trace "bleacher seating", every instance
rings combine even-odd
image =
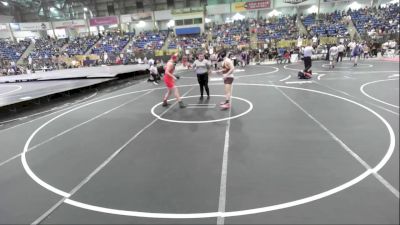
[[[11,42],[13,41],[0,40],[0,57],[3,59],[13,61],[18,61],[27,48],[30,44],[30,41],[20,41],[17,43]]]
[[[90,36],[88,37],[79,37],[75,39],[69,41],[68,46],[65,51],[70,56],[78,55],[82,55],[84,54],[98,41],[99,37],[97,36]]]
[[[95,46],[92,50],[92,54],[96,54],[99,55],[105,52],[109,53],[111,52],[116,53],[120,53],[130,40],[130,38],[128,35],[120,36],[116,33],[111,33],[102,37],[98,46]]]
[[[154,49],[158,50],[162,48],[166,38],[168,34],[166,31],[160,31],[159,33],[149,32],[140,33],[139,35],[134,38],[134,40],[133,44],[135,48],[144,49]]]

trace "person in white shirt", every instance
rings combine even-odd
[[[305,66],[304,70],[305,72],[309,71],[312,66],[312,62],[311,58],[314,50],[312,46],[310,45],[309,45],[304,48],[303,53],[304,59],[303,57],[304,63],[304,68]]]
[[[203,100],[204,89],[205,90],[207,94],[207,100],[211,99],[210,98],[210,93],[208,85],[208,77],[210,72],[211,66],[210,62],[204,58],[204,53],[199,53],[197,61],[196,59],[192,65],[192,66],[195,71],[197,75],[198,82],[200,87],[200,100]]]
[[[333,44],[331,48],[329,49],[330,63],[330,67],[333,69],[335,66],[336,61],[338,57],[338,46],[337,48],[336,44]]]
[[[150,59],[152,60],[149,60],[150,69],[149,67],[150,74],[150,77],[148,81],[153,81],[153,84],[157,85],[159,84],[158,81],[158,76],[159,78],[158,73],[159,75],[158,71],[157,66],[154,61],[154,60]]]
[[[339,58],[340,58],[340,62],[342,62],[343,57],[345,49],[345,48],[343,44],[344,43],[340,43],[338,47],[337,46],[338,50],[338,56],[336,61],[339,62]]]

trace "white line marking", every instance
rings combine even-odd
[[[312,81],[291,81],[289,82],[284,82],[287,84],[300,84],[311,83],[315,83]]]
[[[350,97],[355,98],[355,99],[360,100],[370,105],[372,105],[386,111],[396,115],[399,115],[399,113],[392,111],[381,106],[377,105],[376,104],[367,102],[345,92],[334,88],[328,87],[330,86],[323,85],[317,82],[316,83],[321,86],[329,89],[346,95]]]
[[[21,87],[23,86],[17,85],[8,85],[3,87],[8,87],[13,86],[18,88],[4,93],[0,93],[0,96],[3,95],[9,94],[17,91],[23,88]]]
[[[289,75],[285,78],[278,81],[281,81],[282,82],[291,78],[291,75]]]
[[[189,106],[216,106],[216,104],[186,104]]]
[[[398,198],[399,198],[399,191],[394,188],[391,184],[387,182],[384,178],[377,174],[377,172],[373,170],[371,166],[366,162],[358,155],[351,149],[339,138],[324,125],[315,118],[296,102],[280,89],[276,88],[278,90],[289,100],[304,113],[312,120],[317,124],[343,148],[346,151],[352,156],[367,170],[371,170],[373,175],[387,188]]]
[[[50,112],[55,110],[60,109],[69,105],[71,104],[69,103],[67,103],[60,107],[55,107],[49,110],[44,111],[37,113],[32,114],[22,117],[16,118],[11,120],[1,121],[0,124],[3,124],[11,122],[18,120],[23,120],[27,118],[31,117],[45,113]],[[97,92],[95,92],[95,93],[89,96],[75,102],[74,104],[76,104],[80,102],[82,102],[93,97],[97,95]],[[46,116],[48,116],[47,114]],[[42,116],[41,118],[43,118]],[[37,119],[39,119],[38,117]]]
[[[327,88],[331,90],[333,90],[340,93],[347,95],[347,96],[351,96],[352,97],[351,95],[346,92],[336,89],[330,87],[325,85],[320,84],[319,82],[314,82],[317,84],[323,87]]]
[[[392,71],[352,71],[352,74],[359,74],[374,73],[378,74],[387,73],[397,72],[397,73],[400,71],[396,71],[390,70]],[[313,74],[319,74],[316,72],[323,73],[337,73],[337,71],[313,71]],[[284,69],[289,70],[298,71],[302,70],[301,68],[295,69],[297,68],[291,68],[287,67],[290,65],[286,65],[285,64]]]
[[[394,107],[399,109],[399,106],[397,105],[391,104],[386,102],[373,97],[365,92],[364,89],[366,86],[371,84],[376,83],[387,81],[399,80],[397,79],[387,79],[385,80],[378,80],[370,82],[364,84],[360,87],[360,91],[366,96],[369,98],[370,98],[376,101],[389,106]]]
[[[35,121],[49,116],[60,112],[66,110],[70,109],[80,104],[82,104],[85,102],[81,102],[77,103],[77,104],[70,107],[64,108],[59,110],[43,116],[36,118],[31,120],[14,126],[4,129],[0,130],[0,133],[16,128],[20,126],[25,125],[27,124]],[[1,123],[5,122],[9,122],[7,121],[4,121]],[[98,92],[94,93],[97,94],[97,93]]]
[[[168,122],[177,123],[192,124],[209,123],[220,122],[222,121],[234,119],[245,115],[249,113],[253,108],[253,104],[249,101],[245,99],[234,96],[231,96],[231,99],[235,99],[240,100],[246,102],[249,106],[249,108],[245,111],[241,113],[234,116],[219,119],[209,120],[198,121],[196,120],[174,120],[165,118],[155,113],[155,109],[160,106],[163,103],[161,102],[157,104],[152,107],[151,112],[155,117],[161,120]],[[188,98],[199,97],[199,95],[195,95],[197,96],[187,96],[181,98],[183,99]],[[213,97],[226,97],[223,95],[210,95]],[[172,99],[168,101],[173,101],[176,99]]]
[[[192,109],[212,109],[216,107],[217,106],[188,106],[185,108]]]
[[[211,78],[208,80],[213,81],[221,81],[224,79],[220,78]]]
[[[101,164],[86,177],[76,186],[68,193],[68,196],[64,196],[62,200],[63,202],[73,195],[88,182],[100,171],[117,156],[120,152],[124,150],[126,146],[130,144],[133,141],[142,133],[148,128],[158,121],[157,117],[156,119],[155,119],[139,131],[126,142],[111,155]],[[39,217],[33,224],[38,224],[41,222],[49,215],[60,205],[61,205],[59,201],[44,214]],[[165,110],[161,115],[165,114],[166,113],[175,105],[179,102],[175,102],[172,106]],[[191,87],[185,94],[182,95],[184,96],[190,92],[195,87]],[[150,91],[142,95],[143,96],[153,91],[153,90]]]
[[[321,77],[325,76],[327,74],[322,74],[318,76],[317,79],[317,80],[321,80]]]
[[[19,98],[21,100],[25,100],[32,99],[32,97],[31,96],[28,96]]]
[[[221,174],[220,186],[219,197],[218,212],[223,213],[225,212],[226,208],[226,195],[227,177],[228,157],[229,150],[230,132],[231,119],[230,118],[227,122],[225,133],[223,156]],[[223,225],[224,223],[224,217],[218,217],[217,220],[217,225]],[[230,100],[231,107],[229,109],[229,118],[231,117],[232,107],[232,97]],[[233,95],[233,85],[232,88],[231,95]]]
[[[195,218],[229,217],[255,214],[287,208],[304,204],[324,198],[346,189],[360,182],[374,172],[378,172],[390,159],[395,149],[395,134],[392,127],[390,125],[381,115],[366,106],[352,100],[336,95],[316,90],[296,87],[275,85],[261,84],[235,83],[235,86],[275,87],[306,91],[321,94],[343,100],[351,103],[371,113],[379,119],[386,126],[390,139],[390,143],[386,152],[386,153],[379,163],[372,169],[366,171],[358,176],[347,182],[324,192],[296,200],[279,204],[245,210],[226,212],[223,213],[219,212],[195,213],[181,214],[143,212],[123,210],[101,207],[67,199],[65,203],[84,209],[105,213],[117,215],[152,218],[175,218],[173,219]],[[57,117],[60,117],[70,112],[89,105],[99,102],[135,93],[142,92],[148,90],[140,90],[142,91],[130,92],[121,94],[90,102],[64,113]],[[24,151],[29,147],[29,144],[36,134],[47,125],[57,118],[52,118],[33,132],[25,144]],[[198,86],[194,84],[192,85],[182,85],[177,87]],[[165,89],[163,88],[154,88],[150,90]],[[47,188],[47,186],[43,186],[42,187]]]
[[[395,74],[391,75],[387,77],[389,78],[399,77],[399,74]]]
[[[49,142],[54,139],[77,128],[106,114],[131,102],[151,92],[152,92],[152,90],[143,94],[138,97],[131,100],[111,109],[96,116],[75,126],[64,131],[28,149],[28,145],[25,145],[24,150],[21,154],[21,158],[22,164],[25,170],[31,178],[47,189],[52,191],[64,197],[68,197],[71,195],[50,185],[46,183],[34,174],[32,170],[30,168],[27,163],[26,157],[26,153],[44,144]],[[57,116],[52,119],[51,121],[65,114],[65,111],[64,113]],[[81,108],[85,105],[75,108],[77,109]],[[31,138],[29,138],[27,143],[31,141]],[[66,112],[69,112],[73,110],[70,110]]]
[[[268,72],[264,73],[261,73],[249,75],[241,75],[235,76],[235,79],[244,78],[258,76],[260,76],[274,73],[279,71],[279,68],[271,66],[266,67],[268,68],[272,68],[275,70],[273,71]]]

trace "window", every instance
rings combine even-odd
[[[184,25],[192,25],[193,23],[193,19],[184,19]]]
[[[202,18],[195,18],[193,23],[196,24],[202,24]]]
[[[136,7],[139,9],[143,9],[144,8],[143,3],[144,2],[138,2],[140,1],[136,2]]]
[[[183,20],[176,20],[175,23],[176,26],[182,26],[183,24]]]
[[[167,0],[167,6],[170,7],[174,7],[174,0]]]

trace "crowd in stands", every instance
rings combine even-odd
[[[125,35],[121,36],[120,34],[116,33],[108,33],[102,37],[98,44],[96,44],[91,53],[94,54],[100,55],[104,53],[104,52],[111,53],[119,54],[123,50],[130,40],[130,36],[129,35]]]
[[[65,53],[69,56],[82,55],[84,54],[98,41],[99,37],[97,36],[89,36],[85,37],[78,37],[74,39],[69,41],[67,48],[66,48],[64,53]]]
[[[347,16],[344,12],[336,11],[336,10],[332,13],[320,13],[318,19],[315,13],[310,14],[305,17],[301,16],[302,21],[307,30],[311,36],[328,37],[345,37],[349,36],[349,31],[348,33],[347,27],[350,21]]]
[[[190,48],[197,49],[202,48],[204,49],[207,38],[207,34],[203,33],[205,34],[189,35],[181,35],[177,36],[175,35],[171,35],[168,47],[168,49],[179,49],[177,48],[184,49]]]
[[[166,31],[161,31],[159,32],[142,32],[133,38],[133,44],[132,48],[135,49],[158,50],[160,50],[163,46],[167,37],[168,37],[168,32]]]
[[[19,59],[30,44],[31,41],[29,40],[23,40],[18,42],[14,42],[9,40],[1,40],[0,38],[0,55],[1,59],[11,61],[15,61],[19,60]]]
[[[171,34],[167,31],[154,32],[150,31],[142,32],[136,35],[129,33],[122,34],[116,33],[105,33],[94,36],[80,37],[55,40],[49,37],[33,40],[25,40],[17,42],[6,40],[0,40],[0,69],[3,74],[17,74],[45,68],[55,69],[104,64],[116,64],[139,63],[146,61],[143,54],[148,56],[163,48],[168,37],[168,45],[165,49],[175,49],[190,50],[190,54],[195,55],[199,51],[204,51],[205,47],[241,49],[244,45],[247,49],[250,45],[250,39],[256,37],[258,44],[267,43],[268,48],[265,45],[247,53],[249,58],[263,60],[274,60],[289,63],[290,54],[300,51],[295,48],[278,48],[272,43],[280,40],[295,39],[300,38],[297,23],[302,21],[308,32],[308,39],[312,38],[312,42],[320,53],[326,51],[330,46],[319,45],[319,37],[337,37],[349,43],[350,36],[347,27],[353,23],[361,36],[399,34],[399,3],[382,6],[367,7],[356,10],[346,10],[317,14],[283,16],[254,19],[248,18],[222,24],[208,23],[206,29],[208,33],[178,36]],[[372,57],[376,55],[377,49],[385,49],[371,42],[366,42],[364,46]],[[33,49],[27,57],[23,59],[22,67],[16,65],[18,61],[31,43],[35,43]],[[76,56],[90,54],[99,55],[95,61]],[[134,56],[141,51],[142,57]],[[211,40],[207,40],[210,34],[212,36]]]
[[[375,34],[384,35],[398,33],[399,31],[399,21],[400,17],[399,12],[399,3],[394,4],[390,4],[385,7],[378,6],[368,7],[356,10],[348,10],[347,14],[350,15],[357,29],[360,34],[375,35]]]
[[[291,16],[273,17],[262,19],[252,21],[252,25],[253,29],[252,32],[256,32],[258,41],[264,41],[279,40],[296,39],[298,35],[298,30],[296,24],[296,15]]]
[[[230,23],[220,24],[219,25],[215,24],[211,24],[212,34],[212,40],[211,44],[215,47],[226,46],[238,45],[249,44],[250,40],[249,25],[250,19],[245,19],[243,20],[237,20]]]

